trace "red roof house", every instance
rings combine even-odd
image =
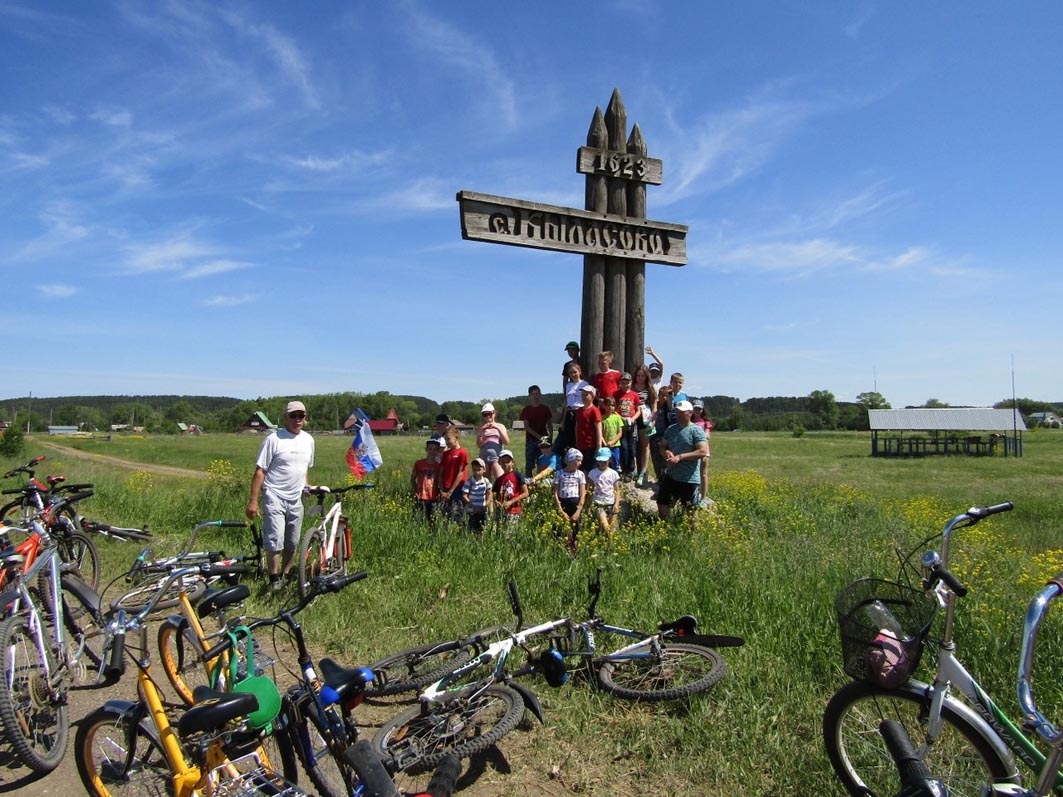
[[[369,420],[369,427],[374,434],[395,434],[401,429],[402,425],[395,411],[392,407],[384,420]]]

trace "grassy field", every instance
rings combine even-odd
[[[305,625],[319,647],[349,663],[361,663],[397,648],[508,620],[504,585],[511,576],[519,581],[529,621],[582,610],[586,583],[596,567],[604,567],[604,592],[599,608],[608,620],[645,626],[691,611],[706,630],[743,635],[748,645],[725,653],[732,673],[710,693],[673,706],[632,706],[578,684],[555,691],[537,684],[550,725],[522,733],[521,754],[534,757],[544,771],[561,766],[565,788],[588,794],[615,794],[617,777],[631,794],[839,794],[819,740],[820,715],[829,696],[844,683],[832,601],[840,588],[858,577],[896,575],[896,549],[910,550],[969,505],[1014,500],[1017,510],[956,535],[952,564],[972,591],[961,607],[958,636],[964,659],[991,693],[1013,713],[1017,644],[1025,603],[1045,578],[1063,569],[1059,519],[1063,492],[1063,434],[1049,430],[1027,433],[1024,458],[871,460],[867,434],[719,434],[714,437],[711,494],[717,510],[699,514],[694,525],[635,515],[609,540],[585,532],[575,559],[557,545],[549,503],[536,495],[516,535],[489,534],[482,542],[452,531],[431,531],[410,521],[407,498],[409,466],[423,451],[423,438],[382,439],[385,468],[373,474],[378,490],[354,495],[345,505],[356,533],[356,558],[372,575],[336,600],[316,603]],[[258,439],[214,434],[205,437],[69,441],[82,451],[209,472],[210,480],[179,479],[67,457],[49,450],[45,470],[97,483],[97,495],[84,507],[87,515],[119,524],[150,525],[160,537],[159,551],[175,550],[194,522],[241,518]],[[1050,707],[1063,707],[1059,632],[1049,622],[1039,651],[1038,694]],[[346,483],[343,438],[320,437],[312,482]],[[104,548],[114,573],[133,557],[132,550],[113,543]],[[218,541],[235,552],[244,544],[236,533]],[[39,453],[30,440],[26,456]]]

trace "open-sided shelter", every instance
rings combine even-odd
[[[869,421],[872,437],[871,456],[918,456],[958,454],[972,456],[995,455],[1002,452],[1004,456],[1022,456],[1022,433],[1027,429],[1021,413],[1013,409],[971,408],[916,408],[912,409],[868,410]]]

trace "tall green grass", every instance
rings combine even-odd
[[[505,583],[517,579],[529,621],[584,611],[587,579],[603,567],[602,615],[613,622],[647,627],[690,611],[705,630],[745,636],[745,648],[724,651],[732,673],[709,693],[673,705],[633,706],[577,684],[556,691],[539,684],[550,726],[525,735],[522,750],[548,764],[566,762],[567,787],[589,794],[613,793],[616,785],[603,772],[623,777],[635,794],[838,794],[819,737],[820,716],[830,694],[844,683],[832,601],[842,586],[861,576],[894,577],[898,570],[897,550],[911,550],[967,505],[1015,500],[1017,510],[956,534],[953,567],[972,592],[961,604],[958,632],[963,659],[994,696],[1015,715],[1014,676],[1023,607],[1045,578],[1063,569],[1059,524],[1063,463],[1063,434],[1029,433],[1023,459],[871,460],[867,435],[720,434],[714,437],[711,491],[716,511],[664,524],[636,512],[609,540],[583,531],[579,554],[571,558],[557,540],[551,503],[537,494],[515,533],[490,532],[482,541],[450,528],[431,529],[410,520],[408,469],[423,450],[423,438],[382,439],[385,467],[373,474],[377,490],[352,494],[343,502],[355,533],[355,559],[372,577],[312,606],[304,625],[319,649],[354,664],[412,644],[448,637],[510,619]],[[159,535],[158,548],[176,550],[197,520],[241,518],[258,439],[211,435],[197,439],[126,442],[121,456],[209,471],[211,479],[194,482],[49,455],[48,465],[74,479],[96,481],[98,495],[84,505],[87,514],[118,523],[152,526]],[[1050,708],[1063,706],[1059,632],[1050,622],[1038,653],[1038,695]],[[321,437],[312,482],[346,484],[345,439]],[[134,553],[122,545],[108,544],[105,553],[117,571]],[[213,536],[221,547],[238,550],[248,544],[238,531]],[[76,443],[99,453],[115,452],[106,441]],[[274,608],[267,596],[257,597],[256,609],[265,613]]]

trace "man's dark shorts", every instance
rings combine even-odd
[[[699,483],[677,482],[666,474],[660,480],[656,503],[669,506],[679,501],[693,508],[696,504],[698,499]]]

